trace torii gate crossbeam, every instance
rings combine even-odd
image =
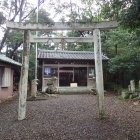
[[[63,42],[63,41],[67,43],[75,43],[73,42],[78,43],[90,43],[94,42],[93,37],[54,37],[56,38],[52,37],[40,37],[30,36],[30,42],[33,43],[37,43],[35,42],[40,43],[38,42],[43,43],[45,43],[51,41],[49,42],[59,43]]]
[[[39,30],[46,30],[50,31],[55,30],[69,30],[84,31],[95,30],[93,29],[107,30],[115,28],[119,25],[118,24],[116,21],[110,21],[94,22],[87,23],[83,22],[79,23],[75,22],[76,23],[68,22],[57,22],[41,23],[25,23],[11,22],[7,21],[9,22],[6,22],[7,27],[14,29],[21,30],[30,30],[34,31]]]
[[[26,104],[27,90],[28,76],[29,60],[30,44],[30,40],[29,33],[31,29],[31,31],[44,30],[48,31],[53,30],[73,30],[82,31],[86,30],[86,31],[90,30],[94,30],[94,49],[95,59],[96,79],[96,90],[98,95],[99,111],[99,118],[103,118],[104,116],[104,90],[103,77],[102,60],[101,45],[101,41],[100,30],[107,30],[116,28],[118,25],[119,24],[115,21],[94,22],[92,23],[69,23],[71,22],[58,23],[52,22],[54,23],[21,23],[9,22],[9,20],[6,24],[8,28],[13,29],[20,30],[24,30],[23,56],[22,61],[21,77],[20,81],[19,100],[19,104],[18,119],[21,120],[25,119],[26,111]]]

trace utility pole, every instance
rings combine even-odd
[[[35,78],[37,81],[37,55],[38,43],[36,41],[35,50]],[[37,5],[36,18],[36,23],[38,23],[38,19],[39,5],[39,0],[37,0]],[[38,31],[36,31],[36,37],[38,37]]]

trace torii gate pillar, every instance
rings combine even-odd
[[[98,101],[99,113],[99,118],[101,119],[103,118],[105,114],[104,111],[105,113],[104,108],[104,88],[103,79],[103,75],[102,60],[101,45],[101,40],[100,31],[99,29],[95,29],[94,32],[94,46],[95,62],[96,78],[96,89],[98,97]]]
[[[19,93],[19,101],[18,116],[18,120],[22,120],[25,119],[26,111],[26,106],[27,92],[28,82],[28,78],[29,62],[30,46],[29,32],[31,31],[27,30],[24,30],[24,38],[23,47],[22,62],[21,74],[20,78]]]

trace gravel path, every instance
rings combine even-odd
[[[116,97],[111,95],[105,96],[106,112],[106,118],[100,121],[97,117],[98,112],[97,111],[97,102],[96,96],[90,95],[58,95],[58,97],[51,97],[47,100],[37,101],[27,101],[27,118],[22,121],[17,121],[17,111],[18,103],[17,99],[12,101],[6,102],[0,105],[0,140],[140,140],[140,112],[136,112],[132,110],[126,106],[120,103]]]

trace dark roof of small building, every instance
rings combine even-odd
[[[17,62],[14,60],[10,58],[5,56],[6,55],[0,54],[0,60],[1,62],[5,62],[11,64],[19,66],[22,66],[22,64],[18,62]]]
[[[47,59],[45,58],[50,59],[63,59],[78,60],[94,60],[94,52],[88,51],[70,51],[54,50],[45,50],[39,49],[38,52],[38,59]],[[104,60],[108,60],[110,58],[106,57],[108,56],[102,55],[102,59]]]

